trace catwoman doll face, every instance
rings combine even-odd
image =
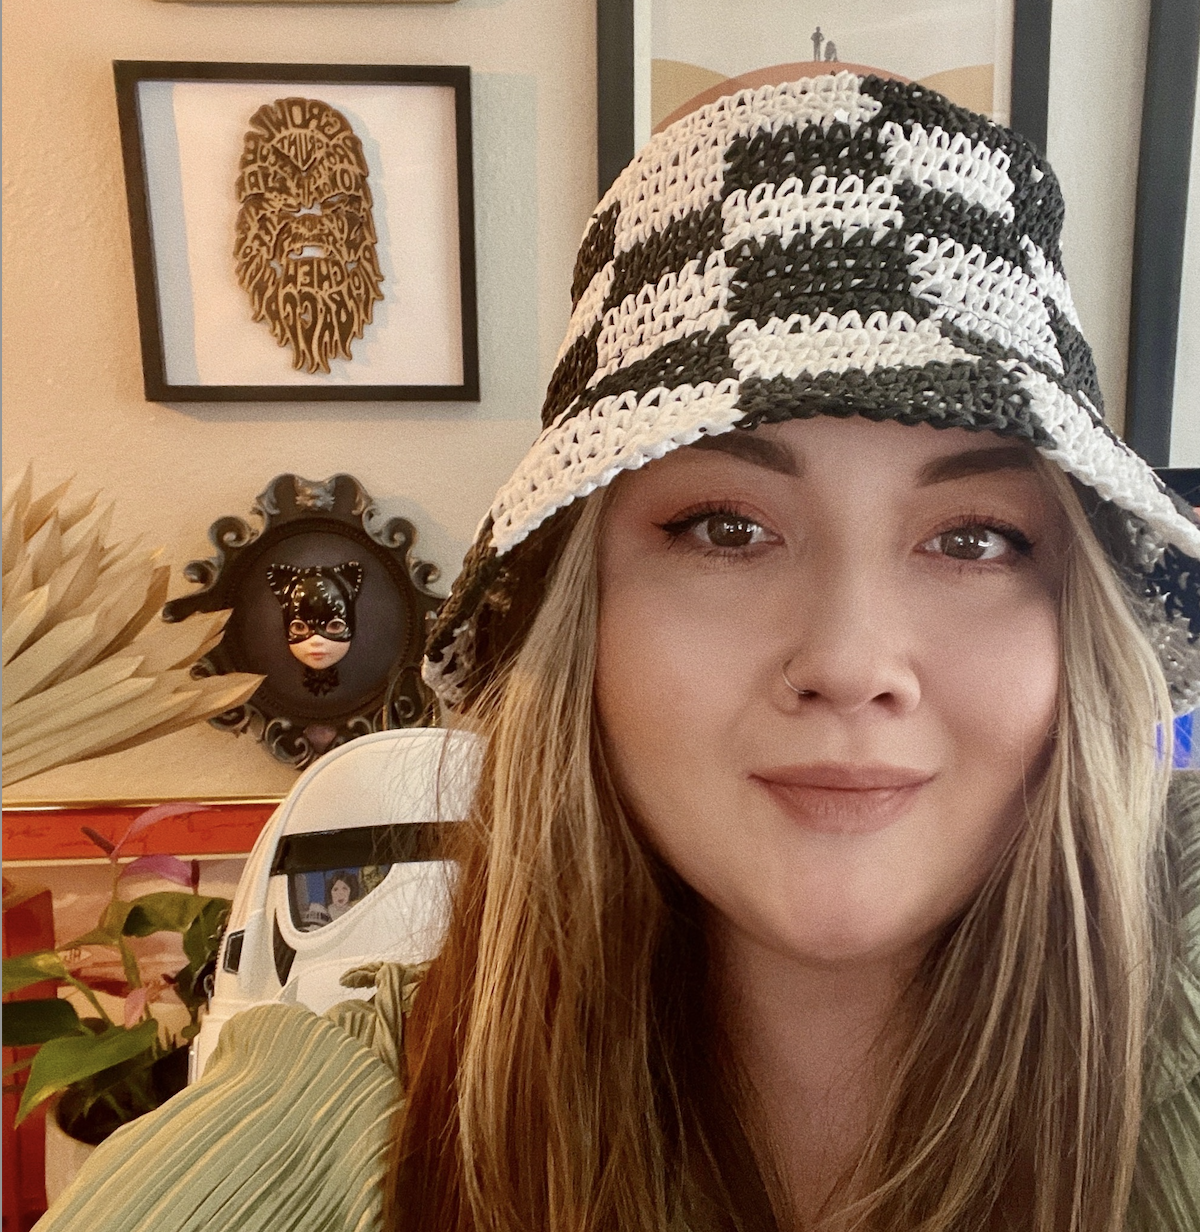
[[[607,753],[623,798],[657,851],[706,902],[712,927],[809,964],[846,964],[911,954],[970,901],[1024,820],[1024,800],[1046,765],[1059,679],[1058,597],[1066,519],[1040,479],[1029,447],[989,434],[820,417],[710,438],[621,477],[612,493],[601,542],[597,702]]]
[[[342,660],[349,652],[354,632],[354,605],[362,585],[362,570],[357,561],[335,566],[315,566],[302,569],[284,565],[268,566],[268,582],[281,605],[286,637],[291,654],[307,667],[316,671],[332,667]]]

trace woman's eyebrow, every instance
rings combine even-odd
[[[801,467],[796,457],[785,444],[745,431],[736,431],[701,437],[690,445],[692,449],[723,452],[769,470],[797,478],[801,472]]]
[[[922,487],[984,473],[1008,469],[1033,469],[1034,457],[1031,451],[1023,446],[1015,445],[996,448],[977,448],[933,459],[922,466],[917,476],[917,486]]]

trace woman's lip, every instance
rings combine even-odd
[[[856,763],[822,762],[818,763],[775,767],[756,772],[753,776],[767,782],[792,787],[806,787],[853,791],[905,788],[921,785],[934,777],[932,772],[880,763]]]
[[[904,767],[825,763],[817,765],[776,768],[753,775],[787,816],[805,828],[823,834],[868,834],[885,828],[900,818],[913,803],[923,787],[933,779],[934,774]]]

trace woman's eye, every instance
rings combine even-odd
[[[710,511],[676,520],[661,527],[675,542],[690,540],[695,546],[722,551],[736,551],[774,540],[773,534],[752,517],[727,511]]]
[[[764,529],[751,519],[740,516],[724,514],[717,514],[706,519],[696,527],[712,546],[723,548],[742,548],[761,541],[766,537]]]
[[[330,620],[326,624],[326,631],[331,634],[338,635],[344,633],[347,627],[346,623],[341,618],[335,618]]]
[[[958,527],[941,533],[923,544],[921,550],[963,561],[986,561],[1000,559],[1015,549],[1021,551],[1028,550],[1028,541],[1014,532],[1006,534],[995,528],[979,525]]]
[[[290,622],[288,627],[290,635],[297,636],[308,636],[311,632],[306,622],[297,619]]]

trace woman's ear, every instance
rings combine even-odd
[[[350,561],[333,567],[332,572],[346,586],[351,600],[356,599],[361,589],[363,581],[363,570],[361,564],[356,561]]]
[[[266,573],[267,582],[272,592],[281,604],[285,604],[300,570],[293,566],[281,564],[269,564]]]

